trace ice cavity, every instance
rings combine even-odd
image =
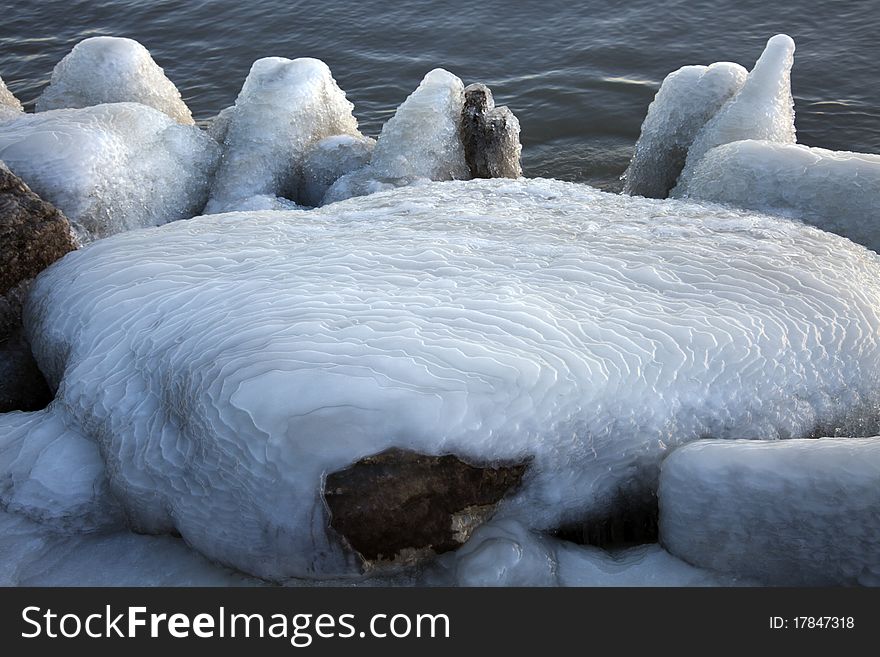
[[[726,102],[742,88],[747,75],[746,69],[737,64],[722,62],[707,66],[686,66],[667,75],[649,108],[630,164],[624,175],[624,193],[655,198],[665,198],[675,185],[684,166],[688,151],[698,133]]]
[[[751,577],[766,584],[827,586],[834,585],[880,585],[880,458],[880,438],[854,439],[797,440],[777,442],[731,441],[701,441],[677,450],[663,464],[659,493],[661,541],[673,553],[694,564]]]
[[[713,201],[796,218],[828,231],[843,235],[880,253],[880,214],[880,155],[833,151],[792,144],[747,140],[723,145],[709,151],[692,172],[688,186],[688,195],[692,198]]]
[[[656,544],[638,546],[610,553],[599,548],[562,541],[534,532],[515,520],[509,518],[490,522],[478,528],[468,542],[451,556],[442,560],[447,570],[428,582],[464,586],[719,586],[739,584],[735,578],[702,570],[677,559]]]
[[[86,39],[77,44],[55,67],[49,84],[36,101],[37,112],[66,108],[82,108],[106,103],[129,102],[141,103],[163,112],[181,124],[190,125],[194,123],[189,109],[182,99],[179,91],[152,58],[148,50],[138,42],[127,38],[101,36]]]
[[[0,121],[16,118],[23,112],[23,108],[19,100],[11,93],[2,79],[0,77]]]
[[[795,47],[793,40],[787,35],[782,34],[772,37],[739,91],[709,120],[696,136],[688,152],[686,162],[677,186],[672,192],[673,197],[686,195],[690,177],[704,155],[714,147],[736,141],[750,139],[787,143],[795,143],[794,104],[791,92],[790,75]]]
[[[438,183],[364,197],[310,211],[229,214],[170,224],[157,230],[127,232],[68,255],[36,279],[25,312],[28,338],[75,431],[98,444],[110,489],[137,530],[177,533],[208,557],[269,578],[326,576],[356,570],[356,563],[328,528],[321,490],[323,475],[391,447],[482,462],[532,460],[521,488],[498,512],[535,530],[608,514],[620,499],[653,499],[659,462],[673,447],[704,436],[760,438],[803,437],[830,426],[874,436],[880,392],[880,259],[852,242],[789,220],[687,203],[614,195],[559,181],[497,179]],[[27,501],[35,518],[44,502],[36,496]]]
[[[138,103],[114,103],[79,109],[52,110],[35,114],[22,114],[17,119],[0,124],[0,158],[39,195],[62,210],[73,223],[84,242],[134,228],[158,225],[199,214],[205,204],[209,182],[219,157],[219,146],[197,127],[181,125],[162,112]]]
[[[223,153],[206,209],[207,214],[242,209],[252,196],[277,197],[296,202],[303,180],[303,164],[307,150],[316,142],[333,135],[347,135],[360,136],[352,106],[334,80],[328,67],[318,59],[304,58],[292,60],[276,57],[259,59],[254,63],[233,107],[220,115],[211,132],[222,141]]]
[[[372,155],[370,166],[344,176],[331,186],[324,199],[324,204],[418,182],[439,181],[470,178],[460,134],[461,117],[464,100],[464,85],[457,76],[439,68],[431,71],[424,77],[419,86],[398,108],[395,114],[383,127]]]
[[[370,162],[377,140],[367,137],[352,135],[334,135],[315,143],[308,151],[304,159],[302,184],[299,196],[302,203],[309,206],[320,205],[327,191],[333,183],[344,175],[364,167]]]

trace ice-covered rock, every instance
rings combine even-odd
[[[49,84],[35,102],[37,112],[67,108],[82,108],[108,103],[133,102],[144,104],[165,113],[181,124],[192,125],[194,121],[176,86],[166,77],[162,68],[158,66],[144,46],[132,39],[106,36],[88,38],[78,43],[55,67]]]
[[[67,109],[20,115],[18,119],[0,124],[0,158],[39,195],[59,208],[72,222],[84,242],[134,228],[154,226],[195,215],[204,208],[210,179],[219,158],[219,146],[197,127],[181,125],[162,112],[138,103],[114,103],[79,109]]]
[[[0,121],[3,121],[15,118],[23,112],[23,108],[19,100],[11,93],[2,79],[0,77]]]
[[[748,73],[741,65],[721,62],[706,66],[685,66],[667,75],[649,108],[629,166],[624,175],[623,193],[654,198],[666,198],[676,182],[684,166],[688,151],[698,133],[726,102],[741,89]]]
[[[579,545],[537,534],[514,520],[508,519],[489,523],[478,528],[471,539],[450,558],[446,579],[441,574],[434,583],[453,583],[459,586],[638,586],[728,586],[745,582],[694,567],[672,556],[657,544],[650,544],[619,550],[613,553],[594,547]]]
[[[367,137],[352,135],[334,135],[315,143],[307,152],[304,159],[302,183],[299,194],[300,201],[306,206],[316,206],[320,205],[327,191],[337,179],[345,175],[368,165],[377,140]]]
[[[520,125],[518,120],[508,107],[496,107],[491,90],[485,84],[470,84],[464,90],[464,100],[460,131],[460,136],[464,149],[466,162],[472,178],[488,178],[503,177],[516,178],[522,175],[521,162]]]
[[[441,181],[470,178],[460,134],[461,117],[464,100],[464,86],[460,78],[440,68],[431,71],[424,77],[419,86],[398,108],[395,114],[383,127],[372,155],[371,163],[365,168],[343,176],[330,187],[324,199],[325,204],[418,182]]]
[[[653,498],[659,462],[673,447],[705,436],[767,438],[810,436],[838,427],[850,435],[876,435],[880,384],[880,258],[846,239],[789,220],[694,204],[601,193],[589,187],[556,181],[498,179],[439,183],[360,198],[314,210],[214,216],[121,234],[70,254],[37,277],[26,310],[26,326],[41,368],[58,390],[54,408],[63,408],[76,432],[95,442],[113,492],[137,530],[175,532],[210,558],[268,578],[356,572],[359,564],[328,528],[321,487],[325,474],[392,447],[433,455],[452,454],[467,462],[532,460],[519,490],[498,505],[498,518],[515,518],[528,527],[550,529],[606,511],[620,496]],[[20,499],[37,516],[42,499]]]
[[[826,150],[793,144],[746,140],[723,145],[709,151],[692,172],[688,186],[688,194],[691,198],[712,201],[799,219],[828,231],[845,236],[880,253],[880,155]]]
[[[696,136],[688,152],[686,162],[672,196],[686,195],[690,176],[705,154],[714,147],[736,141],[751,139],[787,143],[795,143],[794,104],[791,92],[790,73],[793,62],[795,46],[793,40],[787,35],[782,34],[772,37],[739,91],[709,120]]]
[[[880,438],[848,439],[769,441],[700,441],[677,450],[663,463],[659,489],[661,541],[674,554],[692,564],[755,579],[766,584],[823,586],[860,584],[880,587]]]
[[[328,67],[320,60],[308,58],[292,60],[276,57],[259,59],[253,64],[233,108],[220,114],[211,133],[222,140],[223,155],[205,212],[215,213],[241,209],[244,200],[257,196],[279,197],[297,201],[303,175],[303,159],[311,145],[329,136],[344,134],[359,136],[357,122],[352,113],[353,107],[335,81]]]

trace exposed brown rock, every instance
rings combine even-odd
[[[465,153],[466,162],[473,178],[497,178],[501,177],[518,178],[522,173],[520,160],[521,146],[519,142],[520,125],[517,119],[507,107],[496,107],[491,90],[484,84],[470,84],[464,90],[465,98],[461,118],[460,137]]]
[[[488,466],[472,466],[452,455],[430,456],[398,449],[392,449],[363,459],[346,469],[326,475],[324,497],[331,514],[331,526],[346,539],[350,546],[368,560],[392,560],[448,551],[459,547],[476,527],[491,516],[496,504],[522,480],[527,464],[495,464]]]

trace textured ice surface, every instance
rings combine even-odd
[[[162,112],[138,103],[114,103],[79,109],[66,109],[21,115],[17,120],[0,123],[0,158],[39,195],[63,211],[85,241],[140,227],[153,226],[192,216],[203,209],[209,182],[219,156],[218,144],[196,127],[180,125]]]
[[[747,75],[747,70],[737,64],[721,62],[707,66],[686,66],[667,75],[649,108],[630,164],[624,175],[624,193],[655,198],[665,198],[674,186],[684,166],[688,151],[699,131],[716,114],[723,104],[741,89]]]
[[[454,180],[470,178],[459,133],[464,95],[464,85],[458,77],[442,69],[434,69],[425,76],[418,87],[398,108],[394,116],[384,125],[373,153],[370,166],[342,177],[328,190],[324,204],[417,182]]]
[[[754,578],[768,584],[799,585],[880,585],[880,438],[852,439],[824,439],[771,442],[739,441],[700,441],[676,451],[663,463],[659,489],[661,541],[674,554],[694,564]]]
[[[534,533],[512,518],[490,522],[477,529],[471,539],[451,556],[442,560],[447,562],[448,574],[437,583],[453,583],[459,586],[715,586],[736,584],[736,579],[696,568],[672,556],[656,544],[638,546],[610,553],[597,547],[579,545]]]
[[[21,103],[8,89],[1,77],[0,79],[0,121],[4,121],[17,117],[23,110]]]
[[[212,216],[119,235],[69,255],[37,277],[25,313],[29,339],[73,430],[98,443],[110,485],[137,528],[150,532],[176,531],[209,557],[270,578],[349,572],[355,565],[328,527],[320,490],[322,475],[393,446],[431,454],[452,453],[475,462],[534,458],[520,490],[498,512],[533,528],[549,528],[608,511],[621,496],[652,495],[659,461],[674,446],[702,437],[792,438],[831,430],[875,433],[880,391],[880,261],[874,253],[836,236],[793,221],[681,202],[614,195],[557,180],[495,180],[437,183],[364,197],[316,210]]]
[[[833,151],[792,144],[747,140],[719,146],[708,152],[692,173],[688,187],[688,195],[692,198],[713,201],[800,219],[825,230],[843,235],[876,251],[880,251],[880,155]]]
[[[174,84],[168,79],[143,45],[131,39],[106,36],[87,38],[78,44],[55,67],[49,84],[36,101],[37,112],[66,108],[81,108],[108,103],[135,102],[144,104],[163,112],[181,124],[193,125],[192,115]]]
[[[274,57],[257,60],[252,67],[233,108],[220,113],[211,131],[214,137],[222,140],[223,155],[205,212],[212,213],[241,209],[245,200],[255,196],[274,196],[296,201],[302,181],[303,158],[312,144],[328,136],[343,134],[359,135],[351,104],[337,85],[328,67],[319,60],[308,58],[292,60]]]
[[[741,88],[706,124],[697,135],[688,152],[685,167],[672,194],[679,196],[686,194],[690,175],[706,153],[714,147],[735,141],[751,139],[788,143],[795,143],[794,104],[791,92],[790,73],[793,62],[795,44],[789,36],[780,34],[772,37]]]
[[[311,206],[320,205],[329,187],[342,176],[364,167],[369,164],[376,142],[373,138],[351,135],[335,135],[321,140],[313,145],[306,154],[304,159],[302,185],[300,189],[299,198],[304,205]]]

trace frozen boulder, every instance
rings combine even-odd
[[[321,61],[309,58],[290,59],[271,57],[258,60],[253,65],[233,108],[220,114],[212,131],[215,137],[222,139],[223,155],[205,212],[216,213],[240,209],[244,200],[257,196],[278,197],[297,201],[300,187],[303,183],[303,162],[309,147],[326,137],[344,134],[358,136],[357,122],[352,113],[353,107],[335,81],[328,67]]]
[[[520,126],[518,119],[508,107],[496,107],[491,90],[484,84],[470,84],[464,90],[464,100],[460,130],[460,136],[464,149],[466,162],[472,178],[492,178],[501,177],[516,178],[522,175],[521,161]]]
[[[0,121],[3,121],[15,118],[23,112],[23,108],[19,100],[11,93],[2,79],[0,77]]]
[[[624,174],[624,194],[664,199],[675,185],[684,166],[688,151],[698,133],[726,102],[742,88],[747,75],[747,70],[737,64],[722,62],[707,66],[686,66],[667,75],[649,108],[629,166]]]
[[[771,141],[781,143],[795,143],[794,104],[791,92],[790,73],[793,62],[795,46],[793,40],[785,34],[772,37],[739,91],[699,131],[688,152],[686,162],[678,183],[672,192],[673,197],[687,194],[690,176],[705,154],[714,147],[736,141],[750,139]]]
[[[67,108],[82,108],[108,103],[133,102],[144,104],[165,113],[179,123],[190,126],[194,123],[191,113],[178,90],[152,58],[148,50],[138,42],[127,38],[102,36],[88,38],[80,42],[55,67],[49,84],[35,102],[37,112]]]
[[[0,162],[0,412],[15,410],[33,410],[43,407],[51,398],[51,394],[31,355],[30,348],[21,334],[21,307],[32,279],[46,267],[76,247],[69,222],[58,210],[38,197]]]
[[[850,434],[876,435],[880,387],[880,258],[847,240],[790,220],[715,207],[618,195],[560,181],[495,179],[444,182],[363,197],[312,210],[211,216],[113,236],[70,254],[36,278],[24,320],[39,365],[58,392],[50,413],[63,408],[72,430],[95,443],[111,490],[132,526],[147,533],[175,532],[211,559],[272,579],[359,573],[360,561],[329,526],[322,492],[325,476],[392,447],[435,456],[451,454],[468,463],[530,463],[519,487],[499,502],[496,515],[541,530],[607,513],[621,497],[654,501],[660,462],[673,447],[704,437],[804,438],[832,426]],[[55,516],[49,499],[22,497],[32,516]]]
[[[344,176],[331,186],[323,200],[324,204],[418,182],[441,181],[471,178],[460,136],[461,117],[464,101],[464,86],[460,79],[447,71],[437,68],[428,73],[417,88],[398,108],[394,116],[384,125],[379,137],[369,166]]]
[[[673,554],[697,566],[748,577],[765,584],[799,586],[880,585],[880,446],[880,438],[775,441],[700,441],[677,450],[663,464],[659,492],[661,514],[660,523],[662,542]]]
[[[367,137],[352,135],[335,135],[321,140],[313,145],[305,155],[302,182],[299,197],[303,205],[316,206],[320,205],[327,191],[337,179],[345,175],[368,165],[377,140]]]
[[[198,214],[205,205],[209,182],[219,157],[219,146],[196,126],[182,126],[162,112],[137,103],[114,103],[79,109],[52,110],[35,114],[24,114],[18,119],[0,124],[0,158],[40,196],[55,205],[70,219],[83,242],[131,229],[159,225]]]

